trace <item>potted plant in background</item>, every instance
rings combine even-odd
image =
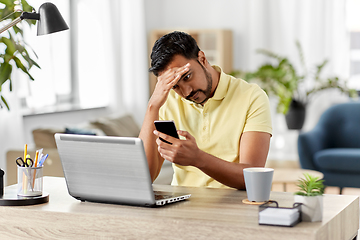
[[[293,194],[295,194],[294,199],[295,202],[302,203],[301,209],[302,215],[302,221],[313,222],[322,221],[323,205],[323,198],[324,188],[323,181],[317,177],[312,176],[309,174],[305,173],[303,178],[299,178],[297,186],[301,189]]]
[[[296,70],[293,65],[287,57],[280,56],[270,51],[262,49],[256,51],[269,57],[273,60],[273,63],[267,63],[260,66],[256,71],[247,73],[239,71],[232,72],[233,75],[239,75],[247,81],[257,82],[268,95],[274,95],[278,97],[277,112],[285,115],[287,124],[289,129],[301,129],[305,119],[306,106],[312,99],[317,92],[331,88],[336,88],[352,97],[357,97],[357,93],[355,89],[348,89],[346,80],[341,80],[337,77],[323,78],[321,76],[322,71],[328,62],[327,58],[320,64],[315,67],[316,71],[308,71],[304,60],[302,48],[299,42],[296,40],[296,44],[298,51],[302,68],[303,68],[303,74],[299,74]],[[308,79],[312,79],[312,86],[304,82]]]
[[[35,79],[30,75],[29,70],[34,66],[40,68],[40,66],[30,57],[29,50],[33,52],[29,45],[26,44],[23,37],[23,31],[20,24],[18,24],[0,35],[0,108],[4,108],[4,106],[9,110],[10,108],[2,93],[3,85],[9,81],[9,87],[12,92],[12,81],[11,74],[14,67],[21,69],[31,80]],[[32,12],[33,7],[28,4],[26,0],[0,0],[0,14],[1,24],[5,24],[19,17],[22,11]],[[30,26],[37,24],[35,20],[31,20],[25,19],[22,24],[26,23]]]

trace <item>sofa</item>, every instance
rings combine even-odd
[[[324,174],[325,185],[330,186],[336,186],[340,188],[340,194],[343,187],[360,187],[360,101],[355,101],[335,105],[326,110],[321,116],[316,126],[310,131],[301,133],[298,138],[298,150],[301,167],[305,169],[309,169],[319,171]]]
[[[54,128],[40,128],[32,130],[33,139],[35,145],[33,149],[29,149],[28,152],[31,156],[35,156],[36,149],[43,149],[43,154],[49,154],[48,158],[45,162],[43,172],[45,176],[49,176],[64,177],[61,163],[54,138],[54,133],[80,134],[109,136],[132,137],[138,137],[140,130],[140,128],[131,115],[122,115],[120,116],[102,117],[93,121],[72,127]],[[12,149],[7,152],[6,157],[5,185],[11,185],[17,183],[17,165],[14,163],[16,158],[23,155],[23,149]],[[170,184],[172,179],[173,172],[171,162],[165,161],[161,171],[154,183],[157,184]]]

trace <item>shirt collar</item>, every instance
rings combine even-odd
[[[220,72],[220,76],[219,80],[218,85],[212,98],[210,99],[218,100],[222,100],[226,95],[230,81],[231,77],[223,72],[223,71],[220,66],[213,65],[213,68],[218,72]]]

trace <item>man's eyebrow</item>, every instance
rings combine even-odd
[[[190,68],[189,71],[188,71],[181,76],[179,80],[180,81],[181,80],[191,72]]]

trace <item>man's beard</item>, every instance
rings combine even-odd
[[[212,83],[213,82],[211,74],[199,63],[203,70],[207,81],[207,88],[205,90],[199,89],[190,93],[186,98],[188,100],[192,101],[198,104],[202,104],[204,103],[211,97]],[[196,101],[191,100],[192,96],[199,92],[202,92],[205,96],[206,98],[200,103],[195,102]]]

